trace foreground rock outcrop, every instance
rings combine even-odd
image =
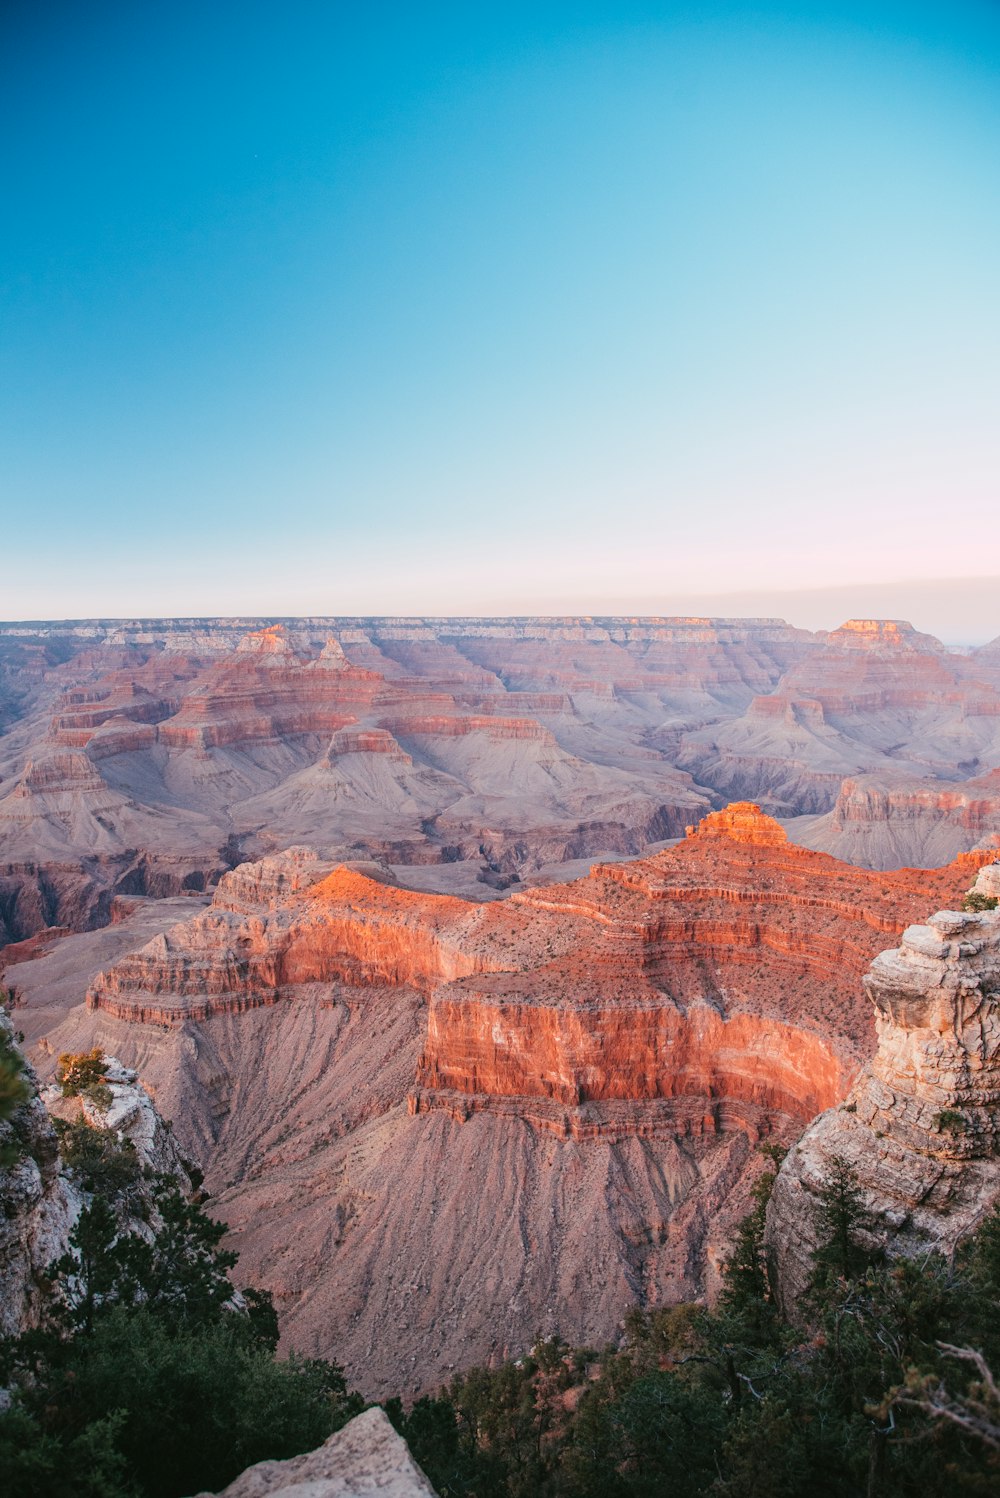
[[[83,1120],[92,1128],[111,1131],[120,1143],[132,1145],[141,1169],[173,1178],[184,1192],[192,1190],[189,1163],[134,1072],[109,1056],[102,1081],[103,1097],[64,1097],[59,1086],[41,1087],[35,1070],[25,1061],[22,1073],[29,1095],[7,1122],[0,1122],[0,1147],[9,1163],[0,1165],[0,1335],[15,1336],[38,1323],[48,1296],[47,1269],[67,1251],[76,1219],[91,1198],[60,1156],[59,1137],[52,1119]],[[0,1041],[10,1045],[14,1031],[8,1019],[0,1012]],[[127,1220],[122,1228],[145,1232],[144,1222]]]
[[[12,1337],[36,1322],[44,1299],[44,1277],[46,1268],[66,1250],[69,1234],[80,1208],[80,1195],[62,1171],[55,1128],[39,1096],[38,1077],[26,1062],[22,1073],[29,1095],[6,1122],[0,1121],[0,1146],[8,1163],[0,1166],[0,1335]],[[13,1044],[13,1027],[0,1012],[0,1044],[5,1048]]]
[[[224,1489],[217,1498],[364,1498],[370,1494],[383,1498],[434,1498],[434,1490],[411,1456],[404,1440],[395,1432],[384,1411],[376,1407],[357,1416],[315,1451],[284,1461],[264,1461],[249,1468]],[[211,1498],[210,1494],[200,1494],[197,1498]]]
[[[904,932],[900,947],[877,955],[864,981],[874,1007],[878,1047],[843,1104],[817,1117],[791,1151],[778,1174],[768,1211],[768,1238],[776,1258],[781,1297],[789,1313],[807,1286],[817,1239],[818,1197],[836,1162],[844,1161],[853,1172],[872,1220],[863,1235],[893,1256],[933,1249],[948,1253],[976,1227],[1000,1195],[1000,913],[944,910]],[[990,899],[1000,895],[1000,864],[983,867],[973,889]]]

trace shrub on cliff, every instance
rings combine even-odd
[[[111,1104],[112,1094],[104,1080],[108,1067],[100,1049],[95,1047],[88,1053],[63,1053],[59,1058],[56,1073],[57,1080],[61,1085],[62,1095],[67,1098],[83,1095],[104,1110]]]
[[[115,1209],[136,1218],[148,1216],[148,1186],[134,1143],[128,1139],[120,1140],[110,1131],[92,1126],[81,1118],[75,1121],[53,1120],[64,1167],[71,1172],[84,1191],[97,1195]]]
[[[23,1062],[13,1042],[4,1030],[0,1030],[0,1121],[7,1121],[16,1109],[29,1099],[30,1091],[23,1074],[24,1070]]]
[[[939,1256],[873,1265],[857,1241],[867,1217],[847,1167],[835,1171],[820,1200],[822,1239],[817,1257],[811,1329],[805,1335],[785,1325],[776,1310],[760,1245],[762,1210],[770,1184],[765,1178],[753,1210],[736,1235],[718,1308],[680,1307],[630,1315],[622,1344],[596,1353],[545,1343],[516,1364],[462,1375],[438,1399],[390,1412],[442,1498],[674,1498],[697,1494],[723,1498],[935,1498],[1000,1492],[1000,1456],[971,1427],[983,1408],[992,1411],[989,1389],[978,1365],[948,1356],[948,1341],[1000,1351],[1000,1212],[992,1216],[952,1266]]]
[[[242,1310],[228,1276],[237,1257],[219,1246],[225,1228],[179,1194],[173,1181],[158,1180],[151,1190],[150,1228],[145,1232],[123,1230],[112,1200],[98,1191],[79,1217],[66,1254],[50,1268],[51,1300],[47,1325],[5,1345],[0,1352],[0,1384],[11,1388],[13,1405],[0,1415],[0,1491],[17,1498],[170,1498],[223,1486],[256,1460],[290,1456],[315,1447],[363,1405],[347,1392],[341,1369],[326,1362],[275,1358],[276,1324],[269,1296],[249,1291]]]
[[[979,913],[997,910],[999,902],[997,897],[987,895],[972,888],[964,897],[962,903],[962,910],[968,912]]]
[[[12,1116],[30,1097],[30,1089],[25,1078],[23,1060],[11,1036],[4,1026],[0,1026],[0,1123],[6,1123]],[[9,1140],[0,1143],[0,1169],[15,1163],[20,1152],[16,1144]]]

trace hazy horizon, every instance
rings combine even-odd
[[[638,599],[633,607],[616,598],[593,601],[590,607],[544,607],[533,610],[517,610],[501,606],[471,610],[436,610],[432,608],[299,608],[284,610],[253,608],[203,610],[191,613],[147,609],[120,613],[98,611],[69,615],[7,617],[0,625],[176,619],[276,619],[357,617],[362,618],[478,618],[651,617],[780,618],[794,627],[815,631],[833,630],[852,618],[902,619],[951,646],[976,646],[1000,637],[1000,576],[943,580],[919,579],[896,585],[842,585],[826,589],[767,591],[744,590],[727,594],[678,594],[666,599]]]

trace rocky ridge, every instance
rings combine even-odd
[[[116,895],[167,897],[208,888],[233,864],[306,841],[329,860],[376,859],[397,870],[422,869],[422,886],[479,896],[579,858],[633,857],[676,835],[723,799],[745,797],[794,822],[795,837],[875,867],[940,863],[1000,832],[1000,802],[992,779],[1000,766],[999,665],[995,651],[954,654],[900,621],[850,621],[840,630],[817,636],[774,620],[654,619],[335,619],[86,622],[0,627],[0,943],[22,941],[48,925],[90,929],[106,921]]]
[[[874,955],[932,904],[957,901],[985,855],[969,855],[943,870],[871,873],[795,846],[758,806],[741,804],[711,815],[670,849],[630,864],[602,862],[574,882],[521,889],[498,903],[419,893],[298,850],[245,864],[222,878],[209,907],[110,963],[58,1023],[46,971],[66,971],[74,936],[15,969],[20,1022],[54,1051],[98,1045],[134,1064],[177,1125],[182,1148],[204,1162],[215,1209],[229,1222],[247,1277],[274,1292],[288,1347],[337,1358],[366,1393],[422,1392],[469,1363],[516,1354],[539,1329],[579,1343],[606,1339],[629,1306],[688,1298],[712,1289],[731,1229],[763,1164],[755,1139],[790,1140],[817,1109],[842,1100],[873,1044],[860,978]]]
[[[0,1128],[0,1144],[16,1155],[0,1174],[0,1334],[14,1336],[36,1324],[46,1301],[46,1269],[67,1251],[71,1232],[89,1197],[71,1170],[66,1168],[60,1156],[58,1135],[52,1119],[83,1119],[93,1128],[113,1131],[119,1142],[130,1142],[143,1169],[174,1178],[185,1193],[193,1188],[187,1164],[171,1131],[165,1125],[134,1071],[108,1056],[103,1083],[110,1097],[100,1101],[87,1096],[65,1098],[57,1086],[41,1087],[36,1071],[25,1061],[23,1073],[30,1096]],[[14,1032],[9,1020],[0,1013],[0,1028],[11,1043]],[[132,1230],[144,1232],[145,1224],[138,1220],[122,1224]]]
[[[288,992],[316,984],[413,990],[428,1003],[427,1036],[409,1103],[413,1111],[444,1105],[464,1117],[486,1096],[546,1099],[565,1128],[565,1110],[595,1103],[701,1096],[758,1104],[806,1119],[839,1098],[863,1053],[864,1028],[849,992],[880,939],[901,929],[901,910],[926,897],[928,878],[852,871],[790,845],[781,826],[750,802],[708,816],[675,848],[639,863],[595,865],[585,880],[515,893],[502,904],[479,904],[397,888],[341,866],[331,869],[310,849],[296,848],[224,875],[208,909],[120,959],[88,989],[87,1005],[123,1021],[176,1025],[280,1003]],[[936,876],[944,888],[962,880],[957,869]],[[836,1006],[840,1016],[835,1028],[819,1021]],[[594,1109],[579,1126],[595,1126]]]
[[[906,928],[900,947],[878,954],[863,981],[874,1008],[878,1048],[843,1103],[817,1117],[788,1155],[777,1178],[768,1211],[768,1237],[776,1258],[782,1299],[790,1313],[806,1287],[817,1238],[816,1202],[835,1162],[844,1161],[854,1173],[873,1222],[866,1236],[893,1256],[935,1249],[948,1253],[976,1227],[1000,1193],[1000,913],[941,910],[925,923]],[[981,868],[972,889],[988,897],[1000,897],[1000,862]]]

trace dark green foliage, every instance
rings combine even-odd
[[[278,1320],[271,1293],[254,1288],[249,1286],[241,1292],[246,1306],[246,1312],[255,1340],[261,1345],[275,1352],[279,1339],[279,1331]]]
[[[237,1256],[218,1247],[225,1228],[180,1194],[170,1180],[145,1181],[149,1222],[146,1232],[123,1230],[117,1206],[135,1181],[128,1162],[99,1156],[96,1172],[92,1169],[96,1142],[75,1134],[81,1152],[80,1176],[114,1186],[110,1196],[95,1194],[74,1228],[68,1253],[50,1269],[52,1295],[48,1325],[0,1348],[0,1382],[14,1389],[13,1407],[0,1415],[0,1492],[21,1498],[169,1498],[224,1486],[250,1463],[309,1451],[364,1405],[348,1393],[340,1369],[326,1362],[274,1358],[278,1327],[269,1295],[249,1290],[241,1311],[228,1276]]]
[[[766,1210],[780,1160],[773,1157],[775,1168],[763,1172],[753,1190],[754,1207],[738,1228],[724,1271],[724,1284],[719,1303],[720,1314],[729,1317],[744,1334],[743,1340],[770,1342],[778,1331],[777,1305],[764,1240]]]
[[[60,1055],[56,1073],[64,1097],[85,1096],[101,1108],[107,1108],[112,1100],[111,1091],[104,1081],[107,1071],[107,1065],[99,1048],[94,1047],[90,1052],[77,1054],[67,1053]]]
[[[989,896],[973,889],[968,892],[963,899],[962,906],[963,911],[978,913],[996,910],[1000,901],[994,896]]]
[[[933,1116],[932,1125],[944,1133],[955,1135],[959,1135],[966,1132],[968,1126],[966,1118],[960,1111],[952,1109],[943,1109]]]
[[[821,1296],[837,1281],[848,1282],[864,1272],[872,1258],[858,1239],[873,1226],[867,1211],[853,1171],[846,1161],[834,1156],[831,1162],[831,1172],[820,1195],[818,1206],[819,1226],[819,1247],[814,1259],[813,1291]]]
[[[143,1187],[143,1172],[134,1146],[130,1140],[119,1141],[112,1131],[93,1127],[81,1118],[74,1122],[54,1119],[63,1164],[73,1172],[85,1191],[98,1194],[109,1203],[134,1215],[141,1215],[145,1193]]]
[[[106,1487],[109,1495],[135,1492],[161,1498],[221,1488],[249,1464],[263,1459],[287,1457],[316,1446],[360,1405],[349,1402],[340,1372],[327,1363],[274,1359],[270,1349],[257,1344],[236,1315],[177,1331],[151,1310],[117,1308],[102,1317],[92,1332],[61,1357],[50,1357],[36,1381],[23,1389],[16,1413],[15,1435],[24,1440],[26,1416],[34,1419],[34,1445],[43,1457],[54,1441],[64,1453],[86,1436],[102,1455],[117,1484]],[[22,1490],[42,1495],[92,1490],[65,1486],[68,1473],[58,1468],[54,1482]],[[7,1422],[0,1417],[0,1440]]]
[[[0,1123],[8,1121],[19,1107],[29,1100],[31,1093],[24,1074],[23,1059],[5,1028],[0,1028]],[[5,1168],[15,1163],[21,1153],[14,1141],[0,1143],[0,1168]]]

